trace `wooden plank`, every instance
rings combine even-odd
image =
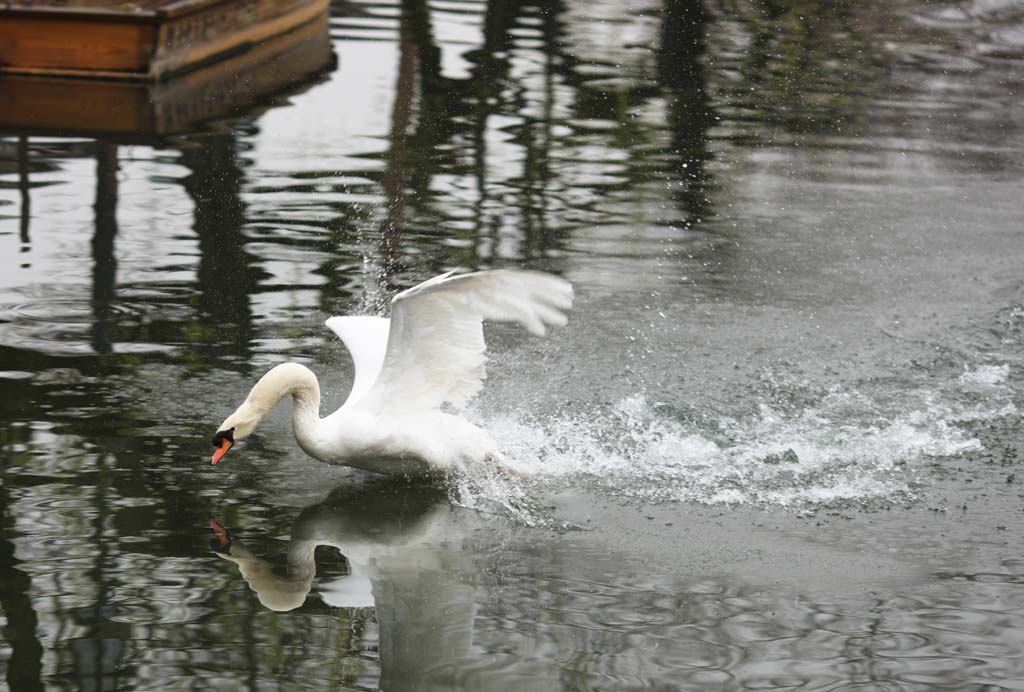
[[[226,0],[139,0],[132,2],[120,2],[116,0],[87,0],[51,1],[13,0],[9,6],[6,0],[0,0],[0,12],[9,11],[20,14],[49,15],[56,14],[86,16],[101,16],[118,15],[128,19],[148,16],[175,17],[203,10],[219,4],[225,4]]]
[[[58,17],[35,18],[16,16],[4,16],[0,24],[0,65],[8,67],[71,68],[134,72],[147,72],[156,31],[153,25],[98,21],[87,21]]]
[[[162,18],[172,18],[205,10],[220,4],[225,4],[223,0],[163,0],[156,9],[157,14]]]
[[[258,45],[255,49],[209,65],[200,70],[154,85],[151,90],[156,126],[161,135],[195,128],[196,123],[230,117],[242,110],[250,110],[271,94],[278,93],[299,82],[308,80],[332,64],[332,52],[328,29],[327,12],[294,31]]]
[[[12,17],[56,18],[61,17],[68,19],[87,20],[101,19],[106,21],[136,23],[156,18],[158,7],[167,0],[156,0],[140,3],[118,3],[107,0],[96,0],[92,2],[77,1],[72,3],[16,2],[8,6],[5,0],[0,0],[0,20]]]
[[[257,43],[311,21],[328,10],[330,0],[234,0],[210,5],[204,9],[179,16],[161,22],[156,40],[156,48],[149,74],[159,79],[182,71],[192,65],[204,63],[224,54],[248,49]],[[202,4],[187,0],[192,8]]]
[[[232,53],[245,51],[262,41],[312,21],[328,10],[330,0],[165,0],[146,3],[143,11],[139,3],[130,3],[137,11],[117,15],[97,1],[88,5],[72,4],[62,7],[43,5],[0,11],[0,72],[47,73],[142,79],[164,79]],[[82,14],[101,10],[109,14]]]
[[[9,66],[0,64],[0,80],[6,75],[18,75],[48,77],[54,77],[60,79],[80,79],[127,82],[140,82],[144,83],[148,81],[148,73],[138,72],[83,69],[63,68],[42,68]]]
[[[122,13],[134,13],[146,11],[153,11],[161,6],[170,4],[180,0],[0,0],[0,9],[10,8],[15,10],[27,8],[46,11],[83,10],[93,10],[114,11]]]

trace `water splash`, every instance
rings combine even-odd
[[[999,365],[983,365],[973,369],[966,368],[964,372],[959,378],[960,384],[967,388],[973,389],[977,389],[1006,386],[1005,385],[1009,375],[1009,365],[1004,363]]]
[[[555,416],[505,415],[484,422],[508,456],[510,465],[531,480],[514,484],[470,480],[460,491],[461,503],[472,507],[494,503],[525,523],[537,523],[537,514],[530,506],[531,486],[559,484],[588,487],[639,502],[691,501],[709,504],[748,504],[760,506],[815,507],[854,501],[911,501],[927,467],[923,462],[982,450],[982,443],[965,429],[964,422],[988,420],[1018,414],[1007,391],[993,391],[1008,375],[1008,366],[982,366],[961,376],[956,389],[943,395],[929,390],[902,391],[896,401],[874,399],[861,392],[835,387],[815,402],[790,410],[763,402],[748,417],[720,417],[711,422],[693,423],[667,416],[641,395],[626,397],[608,410]]]
[[[453,479],[449,488],[449,498],[453,504],[484,513],[506,516],[519,525],[534,527],[549,525],[551,520],[532,497],[525,479],[511,477],[496,473],[491,469],[470,469],[469,471]]]

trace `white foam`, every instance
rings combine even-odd
[[[814,406],[791,413],[763,404],[748,418],[723,418],[709,431],[658,415],[643,396],[628,397],[607,411],[546,417],[504,416],[485,421],[514,469],[538,480],[597,486],[610,493],[640,501],[693,501],[710,504],[747,504],[785,506],[821,505],[849,500],[911,498],[922,459],[947,457],[982,449],[981,443],[956,424],[1016,414],[1016,408],[1005,400],[962,403],[943,402],[925,392],[909,398],[921,404],[903,413],[885,412],[862,394],[835,389]],[[525,497],[520,486],[518,498],[508,498],[505,484],[491,488],[461,489],[471,505],[495,490],[501,505],[522,508]]]
[[[1009,375],[1009,364],[1001,364],[999,365],[983,365],[973,370],[966,368],[964,373],[959,378],[960,384],[969,389],[1000,387],[1005,384]]]

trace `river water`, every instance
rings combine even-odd
[[[409,2],[335,2],[328,29],[332,56],[264,94],[257,86],[298,64],[285,58],[217,85],[225,99],[249,93],[226,119],[181,106],[197,122],[165,130],[93,134],[77,124],[7,127],[0,143],[0,672],[10,690],[936,690],[1024,690],[1024,426],[1019,415],[1024,393],[1024,107],[1024,4],[1007,0],[827,3],[814,0],[526,2]],[[468,414],[494,433],[522,480],[471,479],[437,490],[316,463],[295,446],[285,406],[217,467],[208,465],[210,436],[265,369],[291,359],[319,373],[329,410],[346,396],[352,364],[322,320],[336,313],[380,314],[395,291],[451,268],[531,267],[572,280],[578,298],[568,326],[540,340],[503,326],[489,331],[489,382]]]

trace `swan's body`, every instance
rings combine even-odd
[[[501,463],[502,456],[489,434],[459,415],[442,410],[443,405],[459,408],[478,393],[485,377],[482,320],[516,321],[536,335],[544,335],[546,325],[563,325],[572,302],[572,286],[560,278],[537,272],[501,270],[457,275],[443,274],[399,294],[391,302],[391,318],[357,316],[329,318],[325,324],[341,338],[352,355],[356,371],[352,389],[345,403],[331,415],[320,419],[320,391],[316,376],[306,367],[292,362],[276,366],[258,381],[243,404],[220,426],[213,442],[219,448],[212,461],[216,463],[233,443],[248,436],[270,409],[287,394],[293,397],[293,428],[298,445],[310,456],[328,463],[346,465],[380,473],[403,474],[445,473],[486,461]]]

